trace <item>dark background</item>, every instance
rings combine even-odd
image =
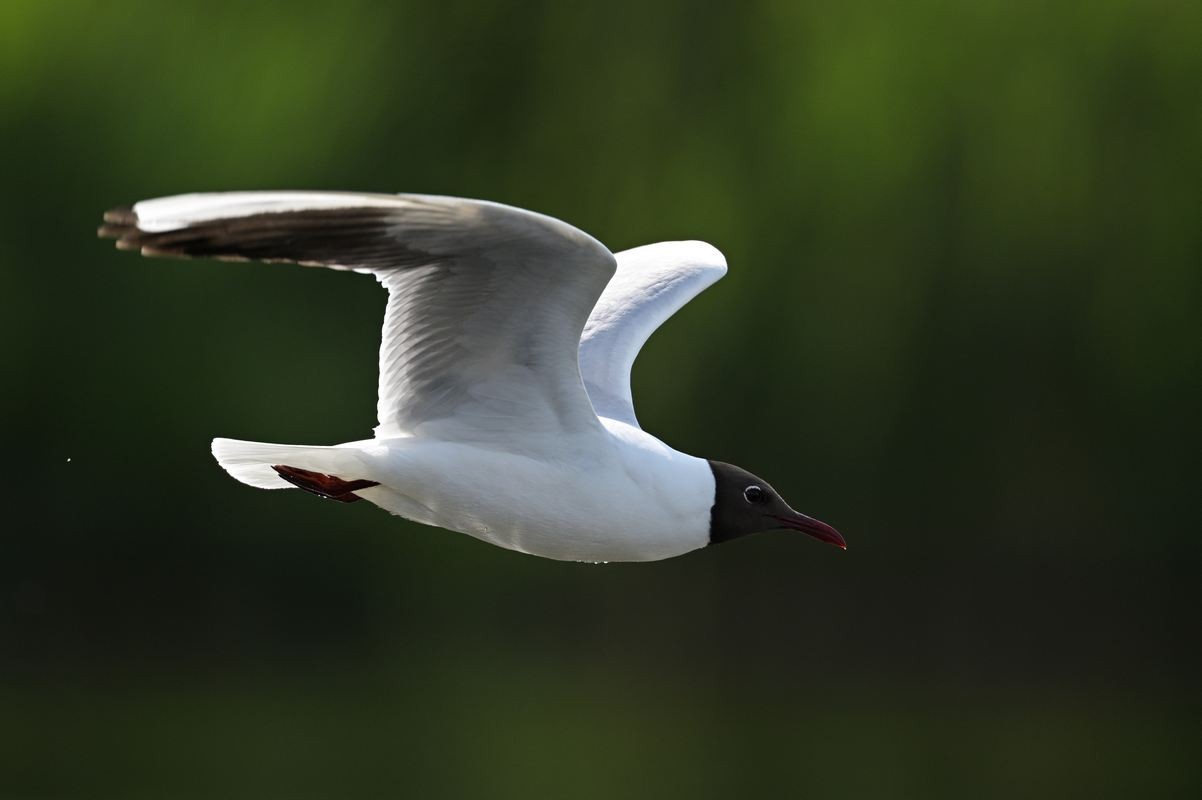
[[[1197,797],[1202,788],[1199,484],[1202,446],[1202,4],[1181,2],[644,3],[60,2],[7,1],[0,8],[2,298],[5,531],[0,537],[0,797],[416,797]],[[800,509],[837,525],[851,543],[846,554],[796,534],[770,533],[656,564],[587,566],[541,560],[296,492],[258,492],[232,482],[208,456],[213,435],[323,445],[370,435],[383,293],[362,276],[278,266],[142,260],[93,237],[103,209],[169,193],[261,187],[412,191],[490,198],[560,216],[617,249],[665,239],[702,238],[725,252],[731,273],[652,338],[633,374],[642,424],[682,451],[735,462],[767,477]]]

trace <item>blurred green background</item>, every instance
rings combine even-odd
[[[6,499],[0,550],[0,797],[1066,797],[1197,797],[1202,790],[1202,542],[1198,520],[1202,426],[1202,4],[1182,2],[640,3],[107,2],[6,0],[0,7],[0,144],[4,149],[2,306]],[[539,560],[297,492],[255,492],[225,477],[207,453],[211,436],[328,444],[371,434],[383,292],[362,276],[276,266],[143,260],[93,238],[103,209],[180,191],[313,187],[490,198],[562,217],[618,249],[664,239],[703,238],[725,251],[731,273],[652,338],[634,373],[641,422],[679,450],[739,463],[767,477],[800,509],[835,524],[851,542],[846,554],[788,533],[761,535],[658,564],[589,566]]]

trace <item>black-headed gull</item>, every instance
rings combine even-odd
[[[726,261],[715,247],[696,241],[658,243],[614,254],[594,238],[560,220],[497,203],[438,196],[311,192],[236,192],[184,195],[144,201],[108,212],[99,233],[145,255],[291,262],[373,274],[389,293],[379,359],[378,425],[373,439],[330,446],[295,446],[215,438],[211,452],[236,480],[263,489],[297,488],[346,503],[362,498],[408,519],[465,533],[495,545],[553,559],[595,562],[658,560],[763,530],[790,528],[843,548],[846,542],[832,527],[793,510],[766,481],[736,466],[682,454],[641,429],[634,413],[629,380],[632,363],[650,334],[687,302],[726,273]]]

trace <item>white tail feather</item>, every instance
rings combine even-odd
[[[212,441],[212,452],[219,465],[238,481],[257,488],[270,489],[296,488],[292,484],[284,480],[272,469],[272,465],[284,464],[295,467],[333,475],[349,469],[353,474],[362,467],[356,463],[352,451],[345,448],[298,445],[286,445],[219,438]],[[362,477],[356,473],[351,477]]]

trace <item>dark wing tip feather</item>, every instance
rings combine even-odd
[[[137,220],[137,216],[132,207],[128,206],[123,206],[111,209],[105,212],[103,216],[104,222],[116,225],[127,226],[136,225]]]
[[[104,223],[97,230],[99,237],[115,239],[119,250],[140,251],[144,256],[181,258],[204,257],[225,261],[257,261],[297,263],[307,266],[385,268],[428,262],[429,255],[399,241],[390,228],[389,210],[376,207],[350,207],[274,212],[207,220],[159,231],[140,230],[137,214],[130,208],[117,208],[104,213]]]
[[[97,228],[97,235],[102,238],[112,238],[118,240],[117,247],[122,248],[121,240],[131,233],[136,232],[137,216],[131,207],[118,207],[107,211],[103,215],[104,224]]]
[[[115,239],[115,245],[118,250],[135,251],[141,250],[144,234],[137,228],[138,218],[132,207],[118,207],[106,211],[103,216],[104,224],[98,227],[97,232],[98,237],[103,238]]]

